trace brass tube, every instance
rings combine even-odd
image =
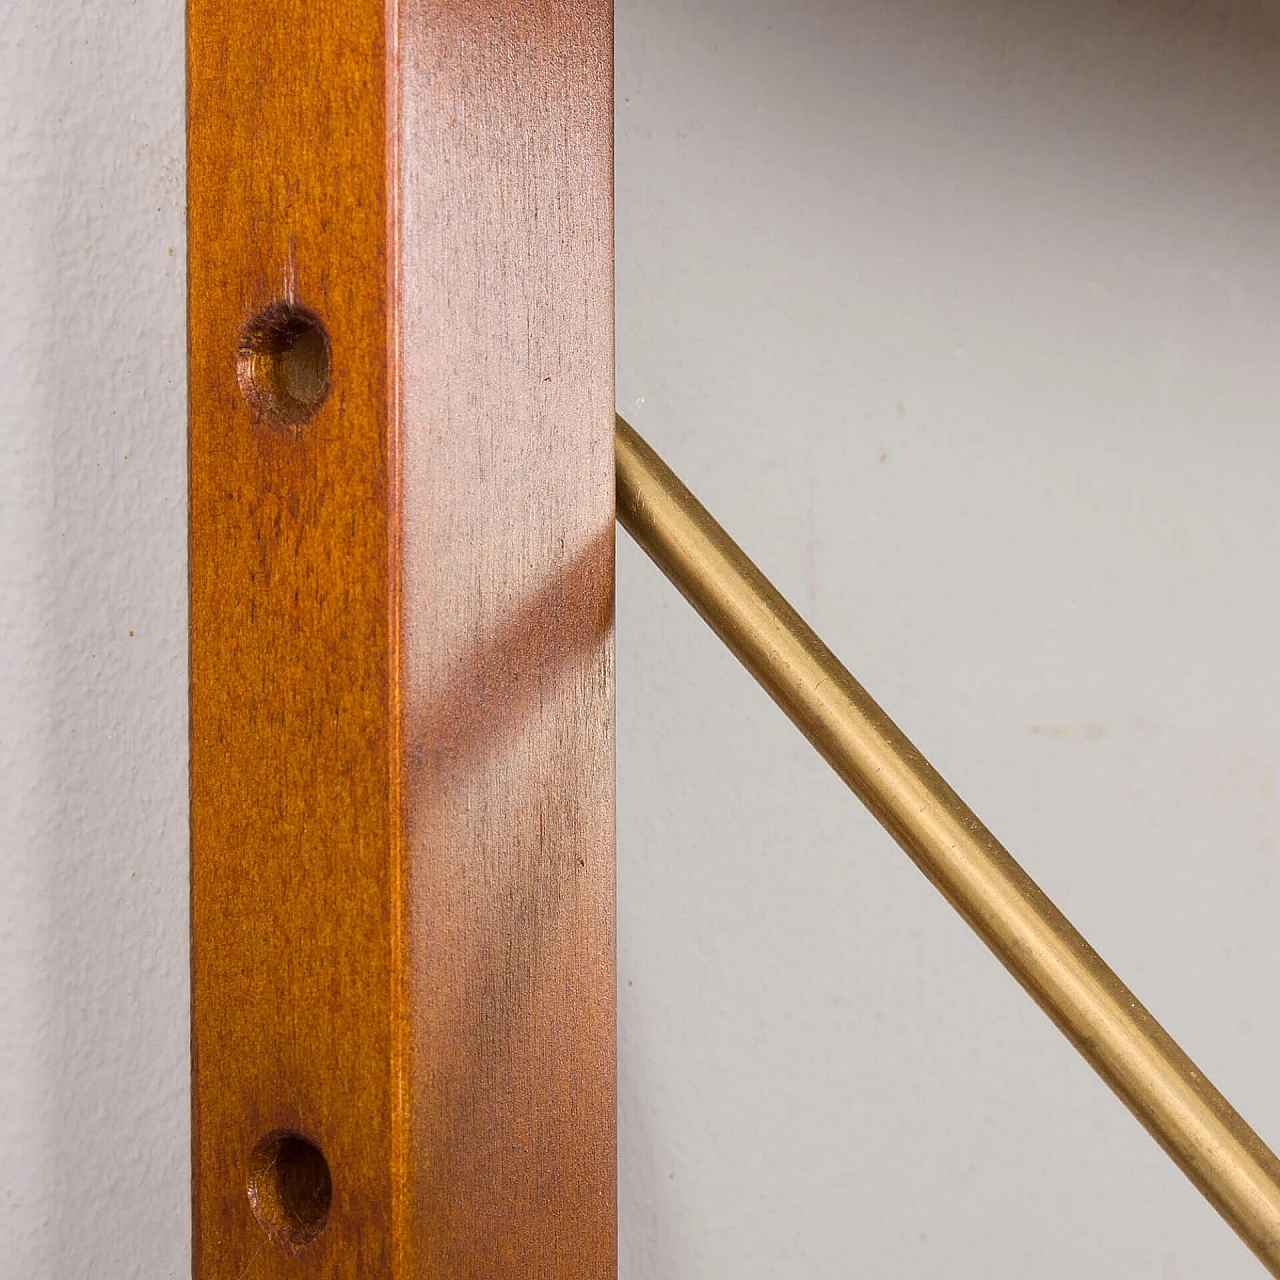
[[[622,524],[938,889],[1270,1271],[1280,1278],[1280,1162],[1149,1013],[642,438],[619,417],[616,428],[617,516]]]

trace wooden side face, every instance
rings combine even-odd
[[[613,756],[612,12],[607,2],[432,2],[401,5],[399,20],[398,287],[403,558],[402,657],[409,1093],[408,1248],[415,1278],[609,1277],[616,1271]]]
[[[193,1169],[198,1280],[610,1277],[615,1269],[611,12],[605,3],[405,3],[390,17],[368,0],[289,0],[253,7],[189,0],[189,102]]]
[[[383,4],[362,0],[289,0],[252,6],[191,0],[189,11],[190,496],[194,1274],[201,1280],[396,1276],[393,1206],[397,1066],[393,956],[396,915],[391,546],[389,461],[386,83]],[[316,382],[324,347],[304,331],[291,366],[271,363],[307,324],[289,304],[309,309],[328,332],[328,394]],[[329,1164],[328,1214],[323,1173],[309,1143]],[[251,320],[275,302],[279,309],[255,330]]]

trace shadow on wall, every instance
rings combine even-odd
[[[1060,370],[1027,327],[1041,320],[1033,301],[1058,291],[1066,356],[1088,326],[1115,323],[1114,361],[1132,361],[1150,402],[1179,397],[1179,381],[1198,360],[1236,366],[1269,360],[1276,322],[1250,300],[1280,277],[1272,230],[1280,185],[1280,13],[1261,3],[945,3],[941,0],[791,6],[757,1],[727,16],[711,3],[618,11],[618,286],[623,304],[635,291],[667,309],[663,321],[687,334],[720,326],[719,349],[759,340],[741,359],[741,378],[768,381],[780,365],[812,373],[815,385],[861,372],[864,359],[920,367],[919,320],[948,326],[959,352],[983,311],[1001,311],[995,326],[1017,372],[1043,377]],[[1222,322],[1193,343],[1177,309],[1195,290],[1199,312],[1219,307]],[[676,311],[677,278],[658,264],[679,261],[685,279],[704,280],[704,310]],[[817,310],[860,343],[834,352],[805,330]],[[687,384],[706,375],[692,366],[681,373]]]
[[[736,9],[732,23],[718,4],[664,5],[661,16],[618,11],[619,132],[626,136],[628,98],[658,77],[643,59],[666,62],[664,100],[646,108],[686,123],[685,135],[702,127],[698,115],[724,110],[748,116],[769,162],[807,173],[808,187],[828,181],[844,196],[877,189],[886,157],[904,197],[948,174],[966,205],[980,193],[965,190],[986,178],[1003,178],[1001,198],[1019,195],[1020,179],[1042,192],[1088,202],[1105,178],[1118,194],[1143,191],[1217,205],[1225,196],[1242,220],[1270,219],[1280,174],[1276,127],[1280,122],[1280,12],[1260,0],[1197,3],[1084,0],[1021,4],[1006,0],[909,0],[875,3],[800,5],[758,3]]]

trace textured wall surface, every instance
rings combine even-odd
[[[1280,26],[1269,5],[912,0],[810,4],[625,0],[618,8],[618,401],[1266,1138],[1280,1143],[1278,968],[1280,585],[1280,360]],[[1245,1277],[1261,1274],[1250,1257],[624,537],[619,562],[621,1244],[623,1280],[773,1277]],[[7,463],[0,478],[0,1276],[5,1280],[180,1278],[187,1270],[185,614],[181,5],[150,0],[46,6],[0,0],[0,420]]]
[[[7,1280],[166,1280],[188,1271],[185,407],[183,58],[181,5],[159,0],[42,4],[32,0],[0,0],[0,416],[4,462],[0,477],[0,1181],[0,1276]]]
[[[1280,598],[1280,34],[1274,6],[1202,3],[877,0],[804,5],[775,0],[629,0],[617,8],[618,403],[1265,1137],[1280,1143],[1279,933]],[[620,540],[618,624],[622,1259],[627,1277],[1216,1278],[1262,1274],[1253,1259],[627,540]]]

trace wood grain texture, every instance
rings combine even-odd
[[[616,1269],[612,602],[613,588],[612,8],[604,2],[405,4],[400,12],[399,299],[403,456],[403,652],[411,1106],[412,1274],[432,1277],[607,1276]]]
[[[616,1270],[613,902],[611,12],[599,3],[384,5],[357,0],[241,6],[189,0],[189,157],[192,968],[194,1274],[202,1280],[290,1277],[608,1277]],[[253,317],[282,300],[314,311],[330,338],[331,389],[310,420],[276,424],[251,411],[237,383],[236,348]],[[316,1143],[332,1170],[332,1209],[316,1237],[292,1251],[266,1234],[248,1200],[255,1144],[282,1129]]]

